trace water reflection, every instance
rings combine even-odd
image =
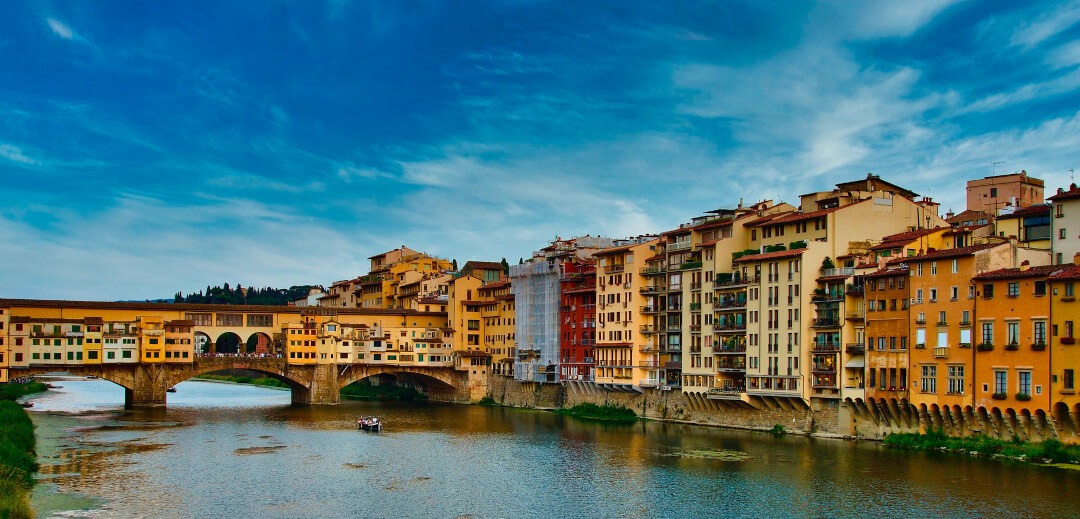
[[[575,517],[847,516],[884,515],[889,516],[1072,515],[1077,504],[1080,476],[1075,472],[965,458],[886,451],[876,444],[787,437],[776,439],[766,434],[652,422],[621,426],[583,422],[546,412],[469,406],[344,402],[338,407],[292,407],[287,392],[225,384],[185,382],[171,395],[168,409],[124,411],[122,391],[104,381],[71,381],[59,392],[40,397],[34,409],[39,435],[51,436],[42,452],[42,477],[63,491],[104,498],[84,515],[95,517],[193,517],[231,515],[278,517],[391,517],[509,517],[545,515]],[[355,430],[355,418],[362,414],[378,415],[387,424],[386,432],[374,435]]]

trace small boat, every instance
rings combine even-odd
[[[174,386],[167,388],[167,392],[172,393],[176,393],[177,391],[176,387]]]
[[[23,402],[21,404],[23,408],[30,408],[34,406],[33,402]]]
[[[88,375],[87,374],[86,379],[96,379],[99,377],[92,375]]]
[[[371,416],[361,416],[357,421],[357,425],[358,429],[371,432],[381,432],[381,422],[377,417]]]
[[[49,389],[62,389],[63,387],[64,386],[55,385],[51,383],[47,383],[46,386]]]

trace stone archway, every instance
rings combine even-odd
[[[194,350],[196,354],[205,353],[209,353],[211,348],[211,339],[209,335],[204,332],[196,331],[194,334]]]
[[[270,352],[272,342],[271,338],[268,334],[261,332],[256,332],[249,336],[245,344],[244,353],[265,354]]]
[[[222,354],[235,354],[241,352],[241,345],[243,344],[240,337],[235,332],[223,332],[214,343],[214,352]]]

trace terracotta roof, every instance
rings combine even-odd
[[[981,228],[987,227],[991,224],[987,223],[987,224],[976,225],[962,226],[958,226],[954,227],[950,230],[943,233],[943,235],[954,235],[967,233]]]
[[[459,356],[464,357],[489,357],[493,356],[489,353],[473,350],[462,351],[456,352]]]
[[[1048,199],[1056,202],[1061,201],[1070,200],[1080,198],[1080,188],[1075,184],[1070,184],[1068,191],[1063,191],[1052,196]]]
[[[937,228],[918,229],[895,234],[883,237],[881,243],[870,248],[870,250],[888,250],[904,246],[917,239],[936,232],[947,230],[946,226]]]
[[[907,273],[910,269],[905,265],[889,265],[883,268],[882,268],[877,271],[863,275],[865,278],[889,276]]]
[[[1018,279],[1016,278],[1047,277],[1066,268],[1068,266],[1060,265],[1047,265],[1043,266],[1032,266],[1026,270],[1019,268],[1008,268],[985,272],[973,276],[972,280]]]
[[[989,243],[952,249],[936,250],[924,253],[916,256],[899,258],[889,262],[891,264],[945,258],[958,257],[971,255],[977,252],[1002,245],[1001,243]]]
[[[0,299],[0,307],[64,308],[131,310],[183,311],[204,312],[239,312],[299,314],[312,309],[317,309],[322,307],[269,306],[253,305],[232,305],[179,303],[105,302],[85,301],[49,300],[15,299]],[[355,308],[332,308],[328,309],[343,315],[446,315],[442,312],[423,312],[405,309]]]
[[[787,213],[779,217],[764,223],[768,225],[798,222],[806,220],[811,220],[850,206],[864,201],[860,201],[855,203],[840,207],[836,207],[814,211],[806,212],[797,211],[792,213]],[[755,221],[753,225],[759,225]]]
[[[702,230],[717,227],[729,226],[733,224],[734,218],[722,218],[710,221],[699,224],[696,226],[692,227],[692,229],[697,230]]]
[[[1080,265],[1062,265],[1063,269],[1051,275],[1050,279],[1054,281],[1061,280],[1080,280]]]
[[[1048,204],[1037,204],[1016,209],[1013,213],[998,216],[997,220],[1019,218],[1037,216],[1049,216],[1051,212],[1051,206]]]
[[[801,249],[787,250],[743,256],[734,261],[736,262],[755,261],[798,256],[803,254],[807,249],[803,248]]]
[[[462,269],[463,271],[471,267],[474,269],[487,270],[502,270],[503,266],[500,262],[480,261],[467,261]]]
[[[990,214],[982,211],[972,210],[966,210],[958,214],[957,214],[950,218],[946,219],[946,222],[952,225],[958,224],[966,220],[976,221],[981,218],[991,221],[994,217]]]
[[[748,222],[743,225],[746,227],[753,227],[765,224],[781,216],[787,215],[792,213],[792,211],[786,211],[788,212],[777,213],[766,215],[761,215],[758,219]]]
[[[699,243],[697,247],[708,247],[714,245],[720,241],[722,240],[720,239],[714,239],[716,240],[711,240]]]
[[[511,285],[509,280],[501,280],[499,281],[495,281],[486,283],[479,287],[479,290],[483,290],[501,288]]]

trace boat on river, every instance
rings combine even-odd
[[[381,421],[377,417],[371,416],[360,416],[357,421],[357,425],[358,429],[371,432],[381,432]]]
[[[176,393],[177,391],[176,387],[174,386],[167,388],[167,392],[172,393]]]

